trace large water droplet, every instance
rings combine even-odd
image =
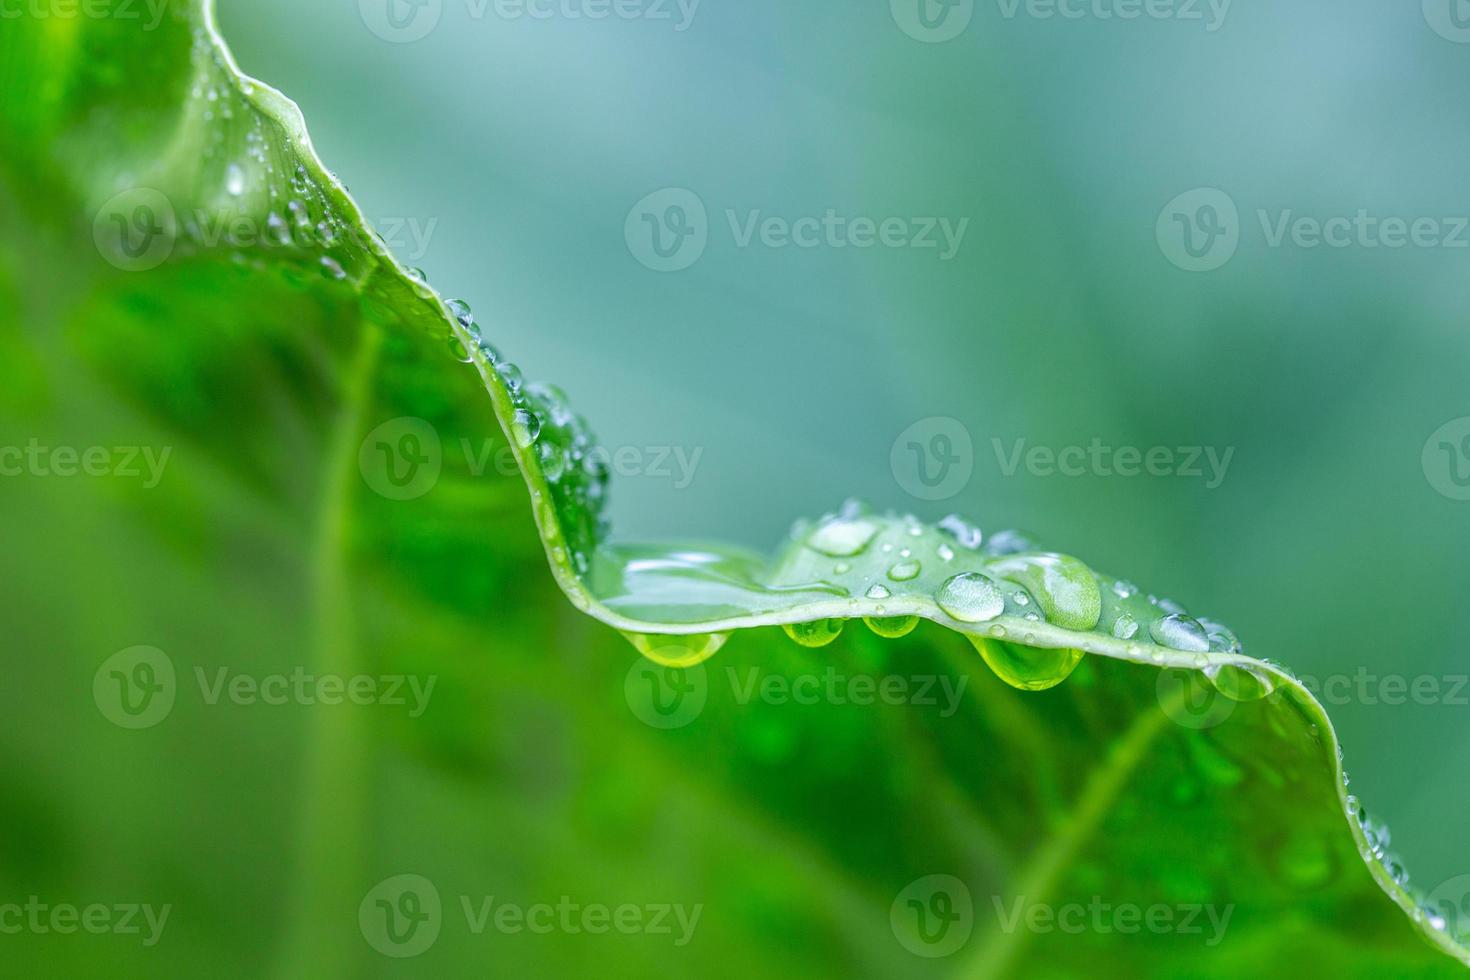
[[[1204,673],[1219,692],[1236,701],[1251,701],[1258,700],[1271,693],[1275,684],[1267,674],[1240,666],[1229,664],[1220,664],[1205,668]]]
[[[658,664],[668,667],[691,667],[706,661],[720,649],[728,638],[728,634],[722,633],[684,635],[666,635],[623,632],[625,636],[639,653]]]
[[[896,617],[865,617],[864,622],[877,635],[886,638],[900,638],[911,632],[918,626],[919,616],[898,616]]]
[[[792,640],[807,648],[823,648],[836,640],[843,630],[846,621],[835,618],[829,618],[807,623],[784,624],[783,629]]]
[[[999,585],[986,576],[975,572],[965,572],[951,577],[941,587],[934,600],[946,614],[959,622],[974,623],[988,621],[1002,614],[1004,610],[1004,601]]]
[[[1202,653],[1209,651],[1210,645],[1205,629],[1198,621],[1179,613],[1172,613],[1154,621],[1150,627],[1150,633],[1155,642],[1175,650]]]
[[[1003,641],[973,636],[968,637],[987,664],[1001,680],[1016,688],[1031,691],[1046,690],[1064,681],[1077,667],[1084,655],[1078,648],[1046,649],[1023,646]]]
[[[1098,623],[1101,613],[1101,594],[1096,578],[1088,567],[1077,559],[1059,554],[1016,555],[997,560],[989,567],[993,573],[1013,580],[1024,586],[1037,600],[1048,621],[1065,629],[1084,631],[1093,629]]]

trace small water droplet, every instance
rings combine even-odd
[[[948,615],[959,622],[972,623],[984,622],[995,618],[1004,612],[1004,602],[1000,588],[991,578],[976,572],[964,572],[951,577],[944,582],[935,596],[936,604]]]
[[[981,529],[957,514],[949,514],[938,523],[938,528],[951,536],[960,545],[971,550],[976,550],[980,548],[983,541],[983,534]]]
[[[334,280],[340,281],[345,279],[347,274],[339,262],[336,261],[333,257],[325,255],[321,257],[320,262],[324,275]]]
[[[1134,617],[1125,612],[1119,615],[1112,628],[1112,632],[1115,637],[1126,640],[1131,639],[1137,634],[1139,626]]]
[[[512,424],[512,432],[518,446],[525,449],[537,441],[542,430],[542,423],[536,414],[527,409],[517,409],[514,414]]]
[[[945,544],[940,544],[936,550],[937,554],[942,561],[949,562],[954,559],[955,553],[949,545]]]
[[[890,579],[896,581],[908,581],[917,577],[921,570],[921,563],[915,560],[905,560],[895,564],[888,570],[887,574]]]
[[[881,584],[875,584],[869,588],[865,594],[867,599],[874,600],[880,600],[890,598],[892,594],[890,590]]]
[[[243,194],[245,187],[245,175],[238,163],[230,163],[226,169],[226,190],[231,195],[237,197]]]
[[[866,548],[878,531],[878,525],[872,521],[860,518],[848,518],[839,516],[830,519],[819,525],[806,541],[807,546],[824,554],[834,557],[849,557],[859,554]]]

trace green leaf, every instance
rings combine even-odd
[[[202,1],[169,6],[162,21],[21,16],[0,36],[0,301],[20,314],[0,323],[0,446],[152,447],[159,479],[0,484],[6,526],[5,581],[35,583],[11,638],[17,651],[14,691],[78,689],[107,656],[141,642],[159,648],[180,677],[171,715],[143,733],[120,731],[80,698],[8,696],[0,880],[8,892],[119,892],[177,904],[172,933],[153,950],[117,941],[105,948],[112,973],[349,976],[385,968],[364,915],[377,883],[408,871],[433,881],[444,906],[430,961],[448,975],[1151,976],[1433,976],[1462,971],[1459,894],[1417,895],[1346,787],[1335,734],[1321,707],[1284,667],[1245,656],[1231,630],[1010,533],[986,536],[958,517],[934,525],[852,504],[795,528],[773,558],[733,548],[620,542],[603,520],[609,475],[589,428],[555,387],[525,384],[463,302],[445,299],[388,253],[340,182],[318,161],[294,104],[236,70]],[[458,898],[702,907],[687,943],[650,930],[600,945],[586,935],[476,934]],[[317,676],[434,678],[421,712],[333,710],[298,702],[273,717],[209,701],[209,678],[302,670]],[[88,973],[94,947],[6,937],[16,973]]]

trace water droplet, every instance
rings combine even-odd
[[[846,562],[837,562],[834,567],[834,573],[840,575],[847,574],[851,569],[851,565]]]
[[[665,635],[624,632],[625,636],[639,653],[658,664],[668,667],[691,667],[706,661],[720,649],[728,638],[728,634],[720,633],[685,635]],[[585,571],[582,566],[587,564],[586,556],[578,552],[578,571]]]
[[[845,623],[843,619],[829,618],[807,623],[783,624],[783,629],[792,640],[806,648],[821,648],[833,642],[842,633]]]
[[[1012,592],[1011,599],[1018,606],[1024,607],[1030,604],[1030,597],[1024,592],[1020,591]]]
[[[405,270],[410,279],[421,284],[428,284],[428,279],[427,275],[422,269],[415,267],[410,267]]]
[[[512,432],[517,445],[522,448],[526,448],[533,444],[539,437],[542,429],[542,423],[537,415],[527,409],[517,409],[514,414],[512,424]]]
[[[1138,592],[1137,586],[1125,580],[1115,580],[1112,585],[1112,592],[1121,599],[1126,599],[1130,598]]]
[[[1065,629],[1087,631],[1096,627],[1101,615],[1101,597],[1097,580],[1088,567],[1076,558],[1057,554],[1037,554],[1004,558],[991,563],[991,572],[1020,583],[1034,596],[1048,621]]]
[[[949,562],[954,559],[955,553],[951,547],[946,544],[940,544],[936,550],[937,554],[942,561]]]
[[[971,550],[976,550],[980,548],[983,541],[983,534],[980,528],[956,514],[950,514],[941,520],[937,525],[940,530],[950,535],[960,545]]]
[[[896,581],[908,581],[917,577],[921,570],[921,564],[916,560],[906,560],[895,564],[888,570],[887,574],[890,579]]]
[[[517,394],[521,391],[524,381],[521,371],[517,365],[508,362],[498,364],[497,369],[501,380],[513,395]]]
[[[320,264],[325,275],[334,280],[340,281],[346,279],[346,273],[340,263],[336,261],[333,257],[324,255],[320,260]]]
[[[1175,650],[1190,652],[1208,652],[1210,648],[1209,640],[1203,627],[1199,622],[1181,613],[1172,613],[1153,621],[1149,631],[1155,642]]]
[[[1172,615],[1183,616],[1187,616],[1187,610],[1180,604],[1164,597],[1151,598],[1155,605],[1166,613]]]
[[[1241,666],[1229,664],[1218,664],[1205,668],[1204,673],[1219,692],[1236,701],[1254,701],[1264,697],[1272,692],[1274,684],[1267,675]]]
[[[451,299],[446,302],[446,306],[450,313],[461,326],[468,328],[475,322],[470,306],[465,301],[458,299]]]
[[[970,640],[987,664],[1001,680],[1016,688],[1031,691],[1046,690],[1059,684],[1072,674],[1084,656],[1082,651],[1074,648],[1054,649],[1042,649],[969,635]]]
[[[806,541],[807,546],[824,554],[834,557],[848,557],[859,554],[866,548],[878,531],[878,524],[862,518],[848,518],[839,516],[828,520],[819,525]]]
[[[864,622],[875,634],[885,638],[900,638],[913,631],[919,623],[919,616],[899,616],[897,617],[865,617]]]
[[[881,584],[874,584],[869,588],[865,594],[867,599],[874,600],[888,599],[892,595],[891,591]]]
[[[1004,602],[1000,588],[993,580],[982,574],[974,572],[965,572],[953,576],[944,582],[935,597],[935,601],[946,614],[959,622],[976,623],[992,620],[1004,612]]]
[[[470,352],[462,341],[457,336],[451,335],[445,343],[451,357],[462,363],[471,363],[473,358]]]
[[[1131,639],[1137,634],[1139,626],[1134,617],[1125,612],[1120,614],[1114,624],[1112,630],[1113,635],[1120,639]]]
[[[236,163],[230,163],[226,169],[226,190],[231,195],[237,197],[243,194],[245,187],[245,176],[242,168]]]

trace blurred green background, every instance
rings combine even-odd
[[[966,29],[944,44],[915,40],[883,2],[824,7],[704,0],[687,23],[672,3],[668,19],[533,17],[520,8],[444,0],[434,30],[413,43],[385,42],[356,3],[222,0],[221,21],[243,67],[301,103],[320,151],[383,231],[400,224],[398,254],[475,308],[490,337],[532,376],[561,383],[607,445],[703,450],[692,484],[648,473],[615,479],[611,511],[620,537],[718,537],[770,549],[794,517],[818,514],[849,494],[934,519],[957,509],[991,530],[1011,525],[1231,624],[1253,654],[1282,661],[1304,675],[1465,676],[1470,504],[1437,493],[1420,459],[1431,433],[1470,412],[1470,232],[1454,247],[1273,247],[1259,217],[1440,218],[1443,239],[1470,210],[1470,115],[1460,94],[1470,80],[1470,47],[1438,34],[1417,5],[1328,0],[1197,8],[1202,19],[1042,19],[1000,3],[976,3]],[[1470,871],[1460,827],[1470,796],[1459,757],[1470,715],[1464,691],[1431,704],[1331,703],[1357,793],[1389,823],[1411,868]],[[830,208],[846,216],[971,219],[958,255],[944,262],[934,249],[739,247],[726,215],[820,216]],[[1221,485],[1187,477],[1007,474],[994,445],[1086,446],[1096,437],[1111,446],[1235,449]],[[644,268],[628,249],[624,220],[643,196],[668,186],[694,190],[709,212],[708,248],[690,268],[667,274]],[[974,475],[959,494],[939,502],[910,497],[889,466],[894,438],[926,417],[956,417],[973,437]],[[1155,221],[1174,197],[1199,186],[1223,189],[1239,210],[1239,251],[1217,270],[1188,273],[1167,260]],[[433,231],[418,249],[409,222]]]
[[[853,496],[932,520],[958,510],[993,531],[1010,526],[1232,626],[1252,653],[1324,680],[1353,783],[1425,890],[1470,870],[1461,826],[1470,794],[1457,757],[1470,713],[1463,602],[1470,435],[1465,91],[1470,48],[1447,3],[1164,4],[1200,17],[1038,17],[1045,8],[961,1],[932,29],[902,0],[818,10],[768,2],[629,5],[635,16],[588,19],[589,0],[526,7],[475,0],[219,0],[223,30],[243,68],[301,103],[318,149],[403,260],[473,306],[489,338],[535,378],[558,382],[629,471],[613,478],[611,516],[620,539],[715,538],[770,550],[791,525]],[[10,616],[0,710],[0,886],[6,895],[174,903],[169,945],[155,952],[124,936],[0,938],[0,973],[150,977],[162,965],[217,975],[668,975],[952,976],[959,961],[920,961],[885,926],[888,903],[928,871],[965,875],[982,903],[1034,855],[1129,719],[1111,700],[1152,705],[1150,678],[1095,657],[1055,692],[1021,695],[992,678],[962,640],[935,627],[886,643],[856,627],[819,654],[788,645],[772,630],[737,636],[710,669],[929,671],[972,682],[960,713],[741,705],[718,689],[699,724],[664,732],[638,713],[633,650],[554,588],[519,479],[476,476],[448,457],[435,493],[401,502],[332,465],[381,419],[427,417],[449,447],[496,431],[474,372],[390,332],[381,376],[356,374],[361,308],[347,290],[273,266],[253,277],[217,255],[135,276],[107,265],[92,247],[96,181],[166,144],[187,81],[182,31],[129,48],[127,64],[13,63],[0,36],[0,104],[17,123],[0,158],[0,445],[172,447],[166,481],[0,478],[0,591]],[[1213,768],[1250,775],[1239,788],[1185,786],[1202,742],[1172,728],[1152,768],[1072,868],[1071,895],[1244,897],[1233,958],[1199,958],[1195,976],[1239,976],[1265,957],[1280,974],[1398,955],[1407,927],[1332,838],[1333,892],[1268,878],[1295,815],[1332,806],[1309,742]],[[424,874],[445,896],[712,903],[695,942],[678,955],[663,938],[470,935],[457,918],[423,959],[376,957],[354,902],[394,874]],[[431,709],[207,703],[193,679],[222,670],[257,677],[299,669],[436,678]],[[964,225],[958,248],[743,245],[736,222],[825,216]],[[1229,464],[1221,476],[1060,474],[1008,461],[1021,439],[1027,447],[1206,448]],[[93,687],[108,657],[141,646],[163,650],[178,673],[178,702],[157,726],[122,732]],[[1381,225],[1342,248],[1270,240],[1281,220],[1354,218],[1361,210]],[[706,242],[660,272],[645,217],[672,234],[679,203]],[[1107,951],[1118,976],[1149,956],[1196,958],[1176,935]],[[1067,963],[1102,963],[1103,938],[1028,940]],[[935,451],[946,434],[954,479],[928,488],[908,444]],[[1433,245],[1386,246],[1381,221],[1432,219]],[[1219,740],[1238,750],[1267,714],[1244,706]],[[1300,795],[1270,793],[1278,769],[1309,773]],[[1402,704],[1394,692],[1427,679],[1439,693]]]

